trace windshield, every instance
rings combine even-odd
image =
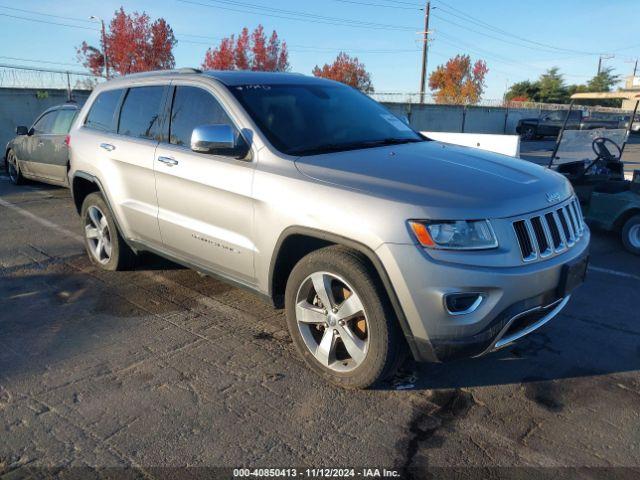
[[[292,155],[309,155],[334,151],[340,151],[403,143],[425,141],[425,139],[379,104],[365,95],[350,87],[338,85],[312,85],[294,84],[292,85],[247,85],[231,86],[230,90],[247,111],[270,142],[281,152]]]

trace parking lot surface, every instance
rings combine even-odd
[[[290,343],[282,312],[263,303],[256,296],[148,255],[133,272],[102,272],[90,264],[81,244],[79,221],[67,190],[38,184],[16,187],[0,176],[0,471],[19,479],[38,467],[95,466],[130,467],[151,478],[157,466],[385,466],[407,471],[418,466],[640,467],[640,258],[624,252],[616,236],[594,231],[589,276],[560,316],[513,347],[484,357],[441,365],[406,365],[402,376],[374,391],[345,391],[327,385],[304,366]]]

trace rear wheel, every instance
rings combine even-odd
[[[382,287],[362,256],[356,252],[337,246],[332,246],[313,252],[302,259],[293,269],[287,283],[285,299],[288,327],[295,346],[311,369],[332,383],[349,388],[366,388],[394,373],[403,357],[404,343],[396,320]]]
[[[640,256],[640,215],[636,215],[627,220],[623,228],[621,236],[624,247],[630,252]]]
[[[21,173],[19,167],[15,153],[11,149],[7,155],[5,160],[7,172],[9,177],[10,181],[16,185],[22,185],[24,182],[24,178]]]
[[[135,254],[126,243],[119,232],[109,209],[100,193],[95,192],[88,195],[83,202],[81,214],[85,245],[88,254],[93,263],[106,270],[127,270],[135,265]]]

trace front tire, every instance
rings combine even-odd
[[[21,185],[25,183],[25,180],[20,170],[15,153],[11,150],[8,151],[5,161],[5,165],[10,181],[15,185]]]
[[[109,209],[102,195],[98,191],[88,195],[82,203],[81,216],[85,247],[92,262],[104,270],[115,271],[131,269],[135,263],[135,254],[126,243],[119,232]]]
[[[297,263],[288,278],[285,295],[285,306],[288,327],[295,346],[309,367],[329,382],[345,388],[366,388],[392,375],[404,357],[404,341],[396,319],[381,283],[363,256],[356,252],[340,246],[331,246],[312,252]]]
[[[622,230],[621,235],[622,242],[626,250],[636,255],[640,255],[640,215],[635,215],[626,222]]]
[[[533,126],[525,126],[522,131],[521,138],[526,141],[531,141],[535,139],[536,138],[536,134],[535,130]]]

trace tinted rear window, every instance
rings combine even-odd
[[[124,90],[119,89],[117,90],[111,90],[100,93],[92,105],[84,124],[88,127],[104,131],[114,131],[114,115],[123,91]]]
[[[129,89],[121,109],[118,133],[129,136],[139,138],[157,138],[159,130],[158,125],[160,116],[163,93],[165,87],[161,86],[151,86],[147,87],[138,87]]]

